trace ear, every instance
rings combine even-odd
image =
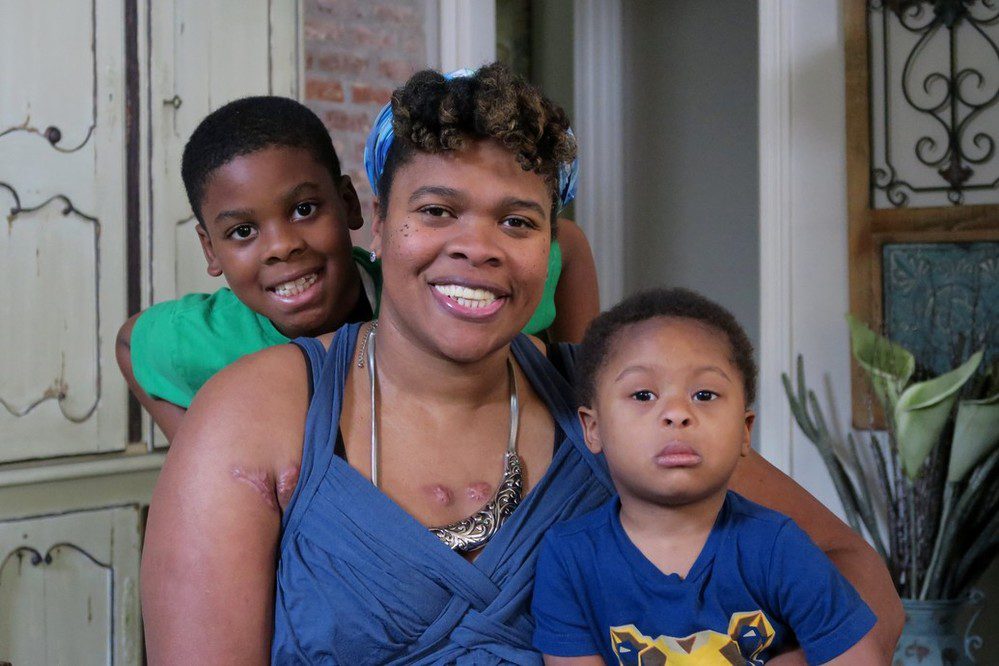
[[[751,449],[751,437],[752,427],[755,421],[755,413],[751,410],[746,409],[744,420],[744,431],[743,440],[741,448],[741,456],[748,456]]]
[[[339,194],[345,206],[347,219],[348,228],[352,230],[359,230],[363,225],[363,217],[361,211],[361,206],[355,189],[349,176],[342,175],[338,189]]]
[[[370,250],[374,251],[379,257],[382,254],[384,223],[383,215],[384,211],[382,208],[380,199],[376,198],[373,202],[373,208],[374,218],[372,224],[372,238],[370,246]]]
[[[599,433],[598,420],[598,414],[596,410],[588,407],[581,406],[577,409],[587,447],[592,453],[597,454],[602,451],[602,444]]]
[[[217,277],[221,276],[223,272],[221,266],[218,261],[213,248],[212,241],[207,231],[201,223],[197,223],[196,229],[203,252],[207,262],[207,272],[210,276]]]

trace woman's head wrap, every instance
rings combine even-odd
[[[380,110],[370,131],[365,144],[364,157],[365,169],[373,193],[378,196],[378,182],[383,171],[391,145],[394,139],[393,124],[393,114],[390,102]],[[561,163],[557,169],[558,185],[556,193],[558,200],[558,211],[566,207],[576,196],[578,169],[578,159],[574,159],[571,163]],[[467,69],[457,70],[443,75],[446,80],[475,76],[475,70]]]

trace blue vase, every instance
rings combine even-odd
[[[922,666],[962,666],[975,663],[974,653],[983,645],[981,637],[971,634],[974,623],[982,609],[984,594],[976,589],[967,598],[950,600],[922,600],[902,599],[906,617],[904,628],[894,654],[893,666],[917,665]],[[957,626],[957,617],[962,610],[970,606],[977,608],[963,633]]]

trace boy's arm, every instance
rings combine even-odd
[[[143,407],[152,417],[157,426],[162,430],[168,441],[172,441],[177,430],[187,410],[175,404],[149,396],[139,384],[134,375],[131,357],[131,334],[139,313],[129,318],[119,330],[116,341],[116,356],[119,367],[130,389]]]
[[[751,451],[748,457],[740,462],[731,481],[731,488],[751,500],[787,515],[797,523],[836,566],[839,571],[855,588],[877,617],[877,623],[870,633],[886,664],[891,659],[904,623],[904,614],[901,603],[885,564],[873,549],[857,534],[793,480],[768,462],[755,451]]]
[[[600,312],[596,269],[590,246],[581,229],[571,220],[560,218],[558,222],[558,239],[562,252],[562,269],[554,296],[556,316],[550,330],[553,341],[580,343],[589,324]]]

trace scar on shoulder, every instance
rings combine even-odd
[[[276,511],[281,511],[289,502],[297,483],[299,472],[299,466],[293,465],[281,470],[278,474],[276,480],[273,474],[265,470],[247,468],[240,466],[234,466],[231,470],[231,477],[237,481],[248,485],[269,508]]]
[[[492,487],[489,483],[482,481],[478,482],[475,482],[469,485],[466,490],[466,496],[471,500],[479,502],[484,502],[489,499],[492,493]]]

